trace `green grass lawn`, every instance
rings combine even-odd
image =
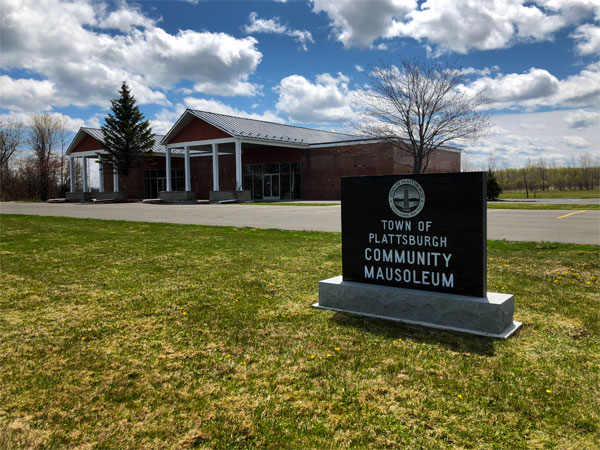
[[[522,203],[491,202],[490,202],[487,203],[487,209],[513,209],[536,210],[570,210],[574,211],[579,210],[600,210],[600,204],[550,204]]]
[[[580,198],[600,198],[600,188],[596,188],[589,190],[562,190],[536,191],[536,197],[534,197],[531,191],[529,193],[529,198],[533,199],[534,198],[542,199],[545,198],[571,198],[575,199]],[[518,199],[526,199],[526,191],[504,191],[499,198],[504,199],[509,198]]]
[[[281,448],[584,449],[600,448],[600,321],[599,248],[594,246],[489,241],[489,289],[516,295],[516,317],[524,326],[511,340],[494,340],[311,309],[317,298],[317,280],[341,274],[340,234],[1,215],[0,224],[0,448],[170,448]]]

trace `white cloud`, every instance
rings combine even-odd
[[[56,112],[48,112],[49,115],[58,119],[64,123],[65,129],[68,132],[74,132],[78,131],[80,127],[92,127],[97,128],[97,121],[95,116],[86,121],[79,118],[74,118],[67,115]],[[0,114],[0,121],[13,120],[19,121],[27,126],[31,118],[31,114],[20,112],[16,112],[12,111],[12,112]],[[68,146],[68,139],[66,143]]]
[[[600,6],[597,0],[538,0],[534,3],[523,0],[499,0],[483,2],[479,0],[427,0],[419,4],[412,0],[379,0],[375,6],[371,0],[312,0],[314,13],[327,13],[335,37],[347,48],[354,45],[363,48],[379,48],[372,45],[377,39],[412,38],[424,42],[430,53],[439,54],[448,51],[466,53],[472,50],[486,50],[506,48],[520,42],[550,40],[558,29],[592,18],[600,19]],[[581,32],[586,43],[590,29],[585,28]]]
[[[503,75],[493,78],[486,76],[477,79],[469,85],[469,89],[473,92],[484,90],[494,100],[490,106],[497,109],[519,106],[526,106],[530,100],[536,101],[553,95],[559,90],[559,82],[557,78],[544,69],[531,68],[527,72],[519,74],[514,73]]]
[[[490,68],[491,67],[486,67],[482,69],[478,69],[473,67],[469,67],[460,69],[460,73],[463,75],[471,75],[488,76],[493,72],[497,72],[499,71],[499,67],[495,65]]]
[[[564,143],[571,147],[577,148],[579,149],[583,148],[587,148],[589,146],[589,142],[584,138],[580,136],[565,136],[562,140]]]
[[[139,11],[123,3],[110,13],[106,13],[106,5],[86,0],[74,3],[58,0],[3,0],[3,15],[0,37],[2,55],[0,66],[4,71],[16,68],[30,71],[53,84],[55,94],[51,105],[108,106],[108,100],[114,98],[123,79],[128,82],[139,103],[170,104],[164,92],[184,79],[193,82],[197,89],[207,94],[256,96],[261,87],[248,81],[263,57],[256,47],[256,40],[251,37],[238,39],[224,33],[198,32],[183,29],[176,34],[168,33]],[[25,99],[20,103],[13,101],[15,109],[25,109],[34,107],[30,100]],[[103,27],[121,30],[116,35],[103,33]],[[35,85],[33,78],[28,84]]]
[[[307,42],[315,43],[314,42],[312,35],[309,31],[305,30],[291,29],[287,26],[280,23],[277,17],[270,19],[261,19],[256,12],[251,12],[249,16],[250,23],[244,26],[244,30],[247,34],[262,33],[270,33],[286,35],[292,37],[297,42],[303,50],[307,51]]]
[[[266,19],[262,19],[258,18],[258,14],[255,12],[251,12],[249,16],[250,24],[245,25],[244,30],[247,34],[258,33],[268,33],[283,34],[287,31],[287,27],[279,23],[279,18]]]
[[[470,0],[459,2],[448,0],[427,0],[416,10],[409,13],[406,21],[396,21],[392,27],[386,31],[385,37],[409,37],[437,45],[437,52],[452,51],[459,53],[466,53],[470,50],[488,50],[508,47],[519,41],[526,40],[540,41],[549,39],[554,32],[564,26],[564,20],[558,15],[548,15],[534,5],[525,6],[521,0],[510,0],[487,2],[484,8],[479,0]]]
[[[354,67],[356,71],[357,69],[357,71],[362,73],[363,71],[364,73],[364,67],[358,64],[355,64]]]
[[[531,68],[524,73],[499,74],[495,77],[486,76],[481,77],[464,87],[465,91],[472,93],[483,90],[492,97],[493,102],[486,106],[490,109],[527,109],[531,110],[545,106],[556,107],[581,107],[597,105],[600,94],[600,71],[594,64],[585,68],[579,73],[560,80],[545,69]]]
[[[580,55],[596,55],[600,54],[600,28],[589,24],[585,24],[580,26],[579,26],[571,36],[577,41],[576,47]]]
[[[153,133],[158,134],[166,134],[172,127],[179,118],[184,112],[186,108],[183,104],[177,104],[172,107],[167,109],[163,109],[157,113],[155,115],[154,119],[149,119],[152,129]]]
[[[557,111],[517,114],[504,114],[491,116],[492,127],[488,136],[475,144],[465,146],[466,151],[470,156],[470,162],[485,164],[490,153],[507,167],[522,167],[529,158],[536,160],[542,158],[562,164],[566,163],[572,158],[578,159],[586,152],[600,157],[600,124],[578,130],[575,136],[564,118],[570,111],[558,110]]]
[[[599,127],[600,125],[600,112],[596,111],[578,110],[565,115],[565,119],[569,127],[575,129],[586,128],[594,126]]]
[[[144,28],[153,26],[156,23],[151,19],[145,16],[137,10],[133,9],[127,9],[124,4],[123,4],[121,9],[112,12],[106,17],[100,21],[99,26],[101,28],[107,28],[116,29],[124,33],[129,31],[134,27],[138,26]]]
[[[559,89],[556,95],[547,100],[545,104],[550,106],[561,105],[575,106],[575,107],[592,105],[598,107],[600,99],[600,67],[597,65],[590,65],[577,74],[568,77],[559,83]]]
[[[314,13],[324,12],[329,16],[335,38],[341,42],[347,48],[353,45],[364,48],[368,47],[377,39],[385,35],[387,30],[391,29],[395,22],[395,18],[401,19],[407,13],[413,10],[416,6],[416,0],[381,0],[374,3],[370,0],[312,0]]]
[[[558,13],[563,17],[567,24],[571,25],[592,17],[599,21],[600,17],[600,3],[596,0],[534,0],[537,4],[550,11]]]
[[[293,75],[283,78],[276,90],[279,94],[277,109],[287,114],[292,121],[303,123],[343,123],[355,115],[352,106],[352,96],[348,86],[349,78],[339,72],[336,77],[326,73],[317,75],[314,83],[300,75]]]
[[[51,109],[51,105],[56,94],[56,90],[54,84],[48,80],[20,79],[14,79],[6,75],[0,75],[0,99],[2,99],[2,108],[13,110],[43,111]]]

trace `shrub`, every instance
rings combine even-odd
[[[494,173],[490,170],[488,170],[487,177],[487,201],[494,201],[498,199],[503,190],[501,185],[498,182],[496,178]]]

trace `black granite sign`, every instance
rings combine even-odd
[[[342,252],[344,281],[349,281],[481,297],[487,294],[486,273],[486,172],[481,172],[457,173],[352,177],[342,177]]]

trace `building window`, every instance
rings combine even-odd
[[[166,169],[151,169],[149,170],[144,170],[144,198],[159,198],[159,191],[166,191]],[[185,191],[185,180],[184,169],[180,168],[172,168],[171,173],[172,177],[171,182],[172,191]]]
[[[250,190],[252,199],[259,200],[275,200],[284,199],[295,200],[301,198],[301,167],[300,163],[276,163],[272,164],[252,164],[243,166],[243,186],[244,190]]]

